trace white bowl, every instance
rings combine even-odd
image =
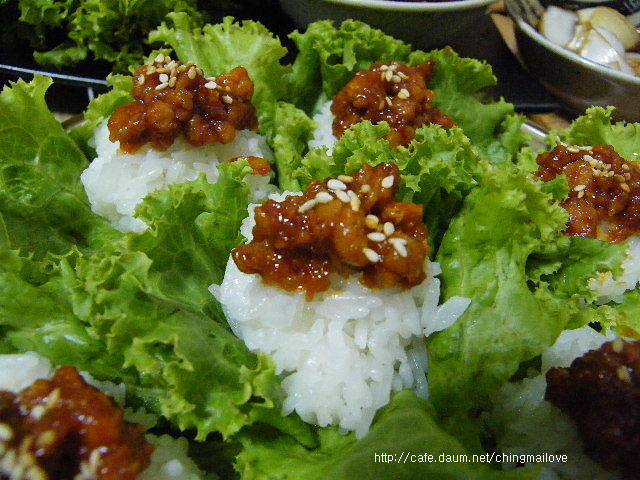
[[[445,46],[464,34],[475,35],[477,25],[487,7],[495,0],[469,0],[434,2],[418,2],[375,0],[280,0],[283,9],[294,21],[299,28],[305,28],[309,23],[319,20],[329,19],[339,22],[348,19],[360,20],[393,36],[411,43],[415,48],[430,49]]]
[[[585,58],[548,40],[531,25],[532,20],[525,18],[523,7],[514,0],[507,0],[506,4],[516,25],[516,38],[520,55],[530,72],[537,77],[542,84],[568,108],[578,113],[583,113],[585,109],[593,105],[602,106],[612,105],[617,108],[613,117],[619,120],[640,121],[640,78],[599,64]],[[536,9],[532,8],[526,11],[529,15]]]

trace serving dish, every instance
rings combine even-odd
[[[533,75],[556,97],[568,108],[578,113],[591,106],[605,106],[610,105],[616,108],[613,118],[634,121],[640,121],[640,78],[603,66],[555,44],[546,38],[535,29],[535,25],[544,9],[536,0],[506,0],[506,6],[516,25],[516,39],[522,60]]]
[[[465,32],[474,32],[477,23],[492,0],[470,0],[435,2],[421,2],[374,0],[280,0],[281,7],[294,21],[299,28],[303,28],[311,22],[323,19],[342,21],[350,18],[363,21],[395,37],[408,41],[418,48],[427,49],[440,47],[450,43]]]

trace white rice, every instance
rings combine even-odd
[[[198,147],[189,146],[183,138],[177,138],[173,145],[164,151],[157,151],[147,144],[134,154],[125,154],[119,150],[119,142],[110,142],[107,122],[103,122],[96,130],[93,141],[98,155],[81,175],[81,179],[94,212],[108,218],[117,230],[141,232],[148,227],[143,221],[134,217],[135,207],[151,192],[161,189],[166,189],[169,185],[196,179],[203,172],[210,183],[215,183],[218,178],[217,165],[238,156],[257,156],[272,161],[273,156],[263,136],[248,130],[238,131],[234,141],[227,144],[214,143]],[[267,175],[247,175],[246,179],[250,186],[252,194],[251,201],[258,201],[263,199],[276,188],[269,184],[275,174],[271,173]]]
[[[440,273],[439,264],[426,261],[428,277],[422,284],[409,290],[372,290],[362,285],[355,275],[347,279],[334,274],[330,290],[314,296],[314,300],[307,303],[304,292],[290,292],[263,284],[260,275],[241,273],[233,260],[229,259],[222,285],[211,285],[210,290],[221,303],[233,332],[244,341],[250,350],[270,354],[275,362],[286,394],[283,415],[296,411],[304,421],[323,427],[332,424],[354,431],[359,439],[366,434],[377,410],[389,402],[391,392],[411,387],[421,396],[426,398],[428,394],[426,378],[427,358],[423,337],[448,327],[464,312],[470,303],[470,299],[455,297],[438,307],[440,281],[435,276]],[[243,222],[241,233],[251,240],[254,223],[252,204],[249,217]],[[301,194],[287,192],[269,197],[279,202],[288,195]]]
[[[544,453],[550,454],[567,455],[567,462],[556,462],[543,464],[537,480],[569,479],[574,480],[590,479],[603,480],[619,479],[618,475],[605,470],[584,454],[581,440],[574,423],[570,418],[549,402],[544,400],[546,385],[545,372],[553,366],[568,367],[574,359],[591,350],[599,348],[604,342],[611,340],[615,337],[601,334],[588,327],[563,332],[554,345],[542,355],[542,374],[522,381],[505,385],[497,396],[493,410],[487,418],[489,425],[497,435],[498,443],[496,451],[506,453],[540,455]],[[510,469],[517,465],[504,463],[503,467]]]
[[[168,435],[159,436],[150,434],[145,434],[146,440],[153,444],[155,448],[151,456],[151,465],[139,475],[138,480],[198,480],[203,478],[203,474],[188,456],[188,441],[184,438],[175,439]],[[0,389],[18,393],[39,379],[48,379],[54,375],[55,370],[49,360],[32,351],[22,354],[12,354],[0,355]],[[87,373],[81,373],[87,382],[98,387],[122,406],[126,390],[123,384],[117,385],[110,382],[100,382],[91,378]],[[139,412],[134,412],[126,411],[125,416],[128,421],[136,421],[133,417],[141,418],[146,415],[148,422],[150,415]]]
[[[309,140],[308,145],[309,149],[327,147],[327,153],[331,155],[337,139],[333,134],[333,121],[335,117],[331,111],[332,100],[325,101],[322,97],[314,109],[313,120],[316,124],[316,128],[313,132],[313,137]]]
[[[598,277],[589,279],[588,285],[591,290],[595,291],[599,295],[595,303],[602,304],[612,302],[623,303],[623,294],[627,291],[635,289],[640,281],[640,237],[635,235],[628,238],[626,242],[627,246],[627,256],[622,264],[622,273],[615,279],[610,271],[600,273]]]

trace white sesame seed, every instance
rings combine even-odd
[[[154,74],[156,70],[154,66],[153,65],[149,65],[146,70],[146,74],[149,75]]]
[[[389,69],[390,71],[394,71],[397,70],[398,66],[397,62],[389,65]]]
[[[223,95],[222,98],[223,102],[227,104],[231,104],[233,102],[233,98],[231,96],[227,95]]]
[[[406,99],[410,97],[410,92],[405,88],[404,88],[400,90],[397,95],[399,99]]]
[[[168,83],[161,83],[155,87],[155,90],[161,90],[167,87],[168,87]]]
[[[137,84],[139,85],[143,85],[145,81],[145,77],[143,75],[139,75],[137,78]]]
[[[388,106],[392,106],[392,101],[391,97],[387,96],[386,95],[385,100]]]
[[[573,190],[577,192],[584,190],[586,187],[586,185],[577,185]]]
[[[4,423],[0,423],[0,441],[6,442],[10,441],[13,437],[13,432],[12,428],[8,425]]]
[[[177,79],[174,75],[174,77],[171,77],[169,81],[169,87],[174,87],[177,81]]]
[[[385,240],[387,236],[383,233],[379,232],[372,232],[366,235],[372,241],[377,242],[381,242]]]
[[[368,214],[365,218],[365,223],[367,227],[371,229],[375,229],[378,226],[379,220],[377,216],[372,214]]]
[[[322,191],[316,194],[315,198],[318,203],[327,203],[333,200],[333,196],[330,193]]]
[[[361,204],[360,199],[356,196],[354,196],[350,198],[350,204],[353,211],[358,211],[360,208]]]
[[[30,412],[30,416],[35,419],[38,420],[46,413],[46,410],[44,406],[40,405],[37,405],[32,408]]]
[[[362,251],[368,260],[373,263],[376,263],[380,261],[380,257],[378,253],[373,250],[369,248],[364,248]]]
[[[579,191],[577,197],[579,198],[583,198],[585,194],[585,191]]]
[[[161,83],[168,83],[169,79],[169,76],[165,73],[161,73],[158,78]]]
[[[49,409],[54,407],[57,403],[60,397],[60,389],[56,388],[49,394],[46,400],[47,408]]]
[[[333,190],[346,190],[346,184],[341,181],[337,179],[333,179],[328,180],[327,184],[328,188],[329,188]]]
[[[380,70],[385,71],[389,69],[389,65],[384,64],[380,66]]]
[[[383,226],[383,232],[388,236],[392,235],[395,231],[395,227],[393,223],[389,222],[385,222]]]
[[[395,178],[393,175],[390,175],[382,179],[381,184],[382,187],[385,188],[390,188],[393,186]]]
[[[360,192],[365,193],[367,193],[371,191],[371,186],[368,184],[363,184],[360,189]]]
[[[398,75],[396,74],[392,76],[392,81],[395,83],[399,83],[401,81],[401,77]]]
[[[405,73],[401,72],[398,72],[398,76],[402,77],[400,78],[403,79],[407,79],[408,77]]]
[[[387,70],[385,73],[385,79],[388,83],[389,82],[391,81],[393,77],[393,73],[392,70]]]
[[[184,72],[187,68],[187,66],[183,64],[182,64],[177,67],[177,72],[180,73]]]
[[[313,208],[317,203],[316,199],[311,199],[302,204],[298,209],[299,214],[300,213],[304,213],[309,210]]]
[[[344,203],[350,203],[351,200],[344,190],[332,190],[338,199]]]
[[[164,56],[165,55],[161,53],[157,55],[154,60],[157,63],[163,63],[165,58]]]
[[[587,151],[592,151],[592,147],[588,146],[580,146],[578,147],[580,150]]]
[[[629,371],[627,367],[623,365],[620,365],[617,369],[616,371],[618,378],[624,382],[629,383],[632,381]]]
[[[614,171],[608,171],[606,176],[609,177],[615,176],[614,175]]]
[[[623,351],[624,345],[624,344],[621,338],[616,338],[611,344],[613,351],[617,353],[621,353]]]
[[[340,175],[336,178],[341,181],[345,183],[350,183],[353,181],[353,177],[348,175]]]
[[[630,166],[627,164],[622,164],[622,169],[626,171],[629,171],[630,170]]]
[[[574,146],[569,146],[568,148],[567,146],[567,151],[573,153],[577,153],[581,150],[580,149]]]
[[[188,78],[190,79],[194,79],[196,76],[196,72],[194,68],[192,67],[190,67],[187,73]]]
[[[631,180],[631,176],[630,173],[624,173],[624,176],[625,180]]]
[[[218,86],[216,82],[214,81],[209,81],[204,84],[204,87],[208,89],[216,89]]]
[[[403,257],[407,257],[408,255],[408,251],[405,245],[406,245],[406,240],[401,238],[390,238],[388,241],[391,243],[398,254]]]

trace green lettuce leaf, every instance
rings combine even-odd
[[[505,472],[492,469],[486,453],[482,462],[476,457],[437,424],[434,410],[430,403],[417,397],[409,391],[403,391],[394,395],[390,404],[380,411],[368,434],[358,442],[352,435],[342,435],[334,428],[318,429],[319,447],[314,450],[308,450],[286,437],[270,435],[263,430],[240,434],[243,449],[237,459],[236,467],[244,480],[265,479],[297,479],[304,480],[327,479],[378,480],[391,479],[395,480],[423,478],[434,479],[522,479],[535,478],[535,468],[525,471]]]
[[[0,221],[0,247],[12,249],[20,249],[42,259],[48,252],[60,254],[67,253],[73,246],[85,250],[95,249],[116,235],[107,222],[92,213],[83,188],[79,181],[79,175],[88,164],[84,155],[47,108],[44,98],[45,92],[52,82],[48,78],[37,76],[32,83],[18,82],[9,87],[5,87],[0,94]]]
[[[545,283],[535,284],[527,273],[527,263],[533,254],[555,251],[568,214],[553,201],[553,197],[542,190],[542,183],[529,178],[528,174],[511,168],[494,167],[483,180],[480,187],[469,194],[462,210],[445,234],[437,257],[441,264],[445,299],[455,295],[471,298],[472,302],[465,314],[450,328],[431,337],[428,342],[431,359],[429,378],[432,398],[439,411],[448,416],[459,410],[484,405],[488,397],[517,371],[519,364],[538,355],[553,342],[570,321],[570,312],[578,308],[571,301],[554,297]]]

